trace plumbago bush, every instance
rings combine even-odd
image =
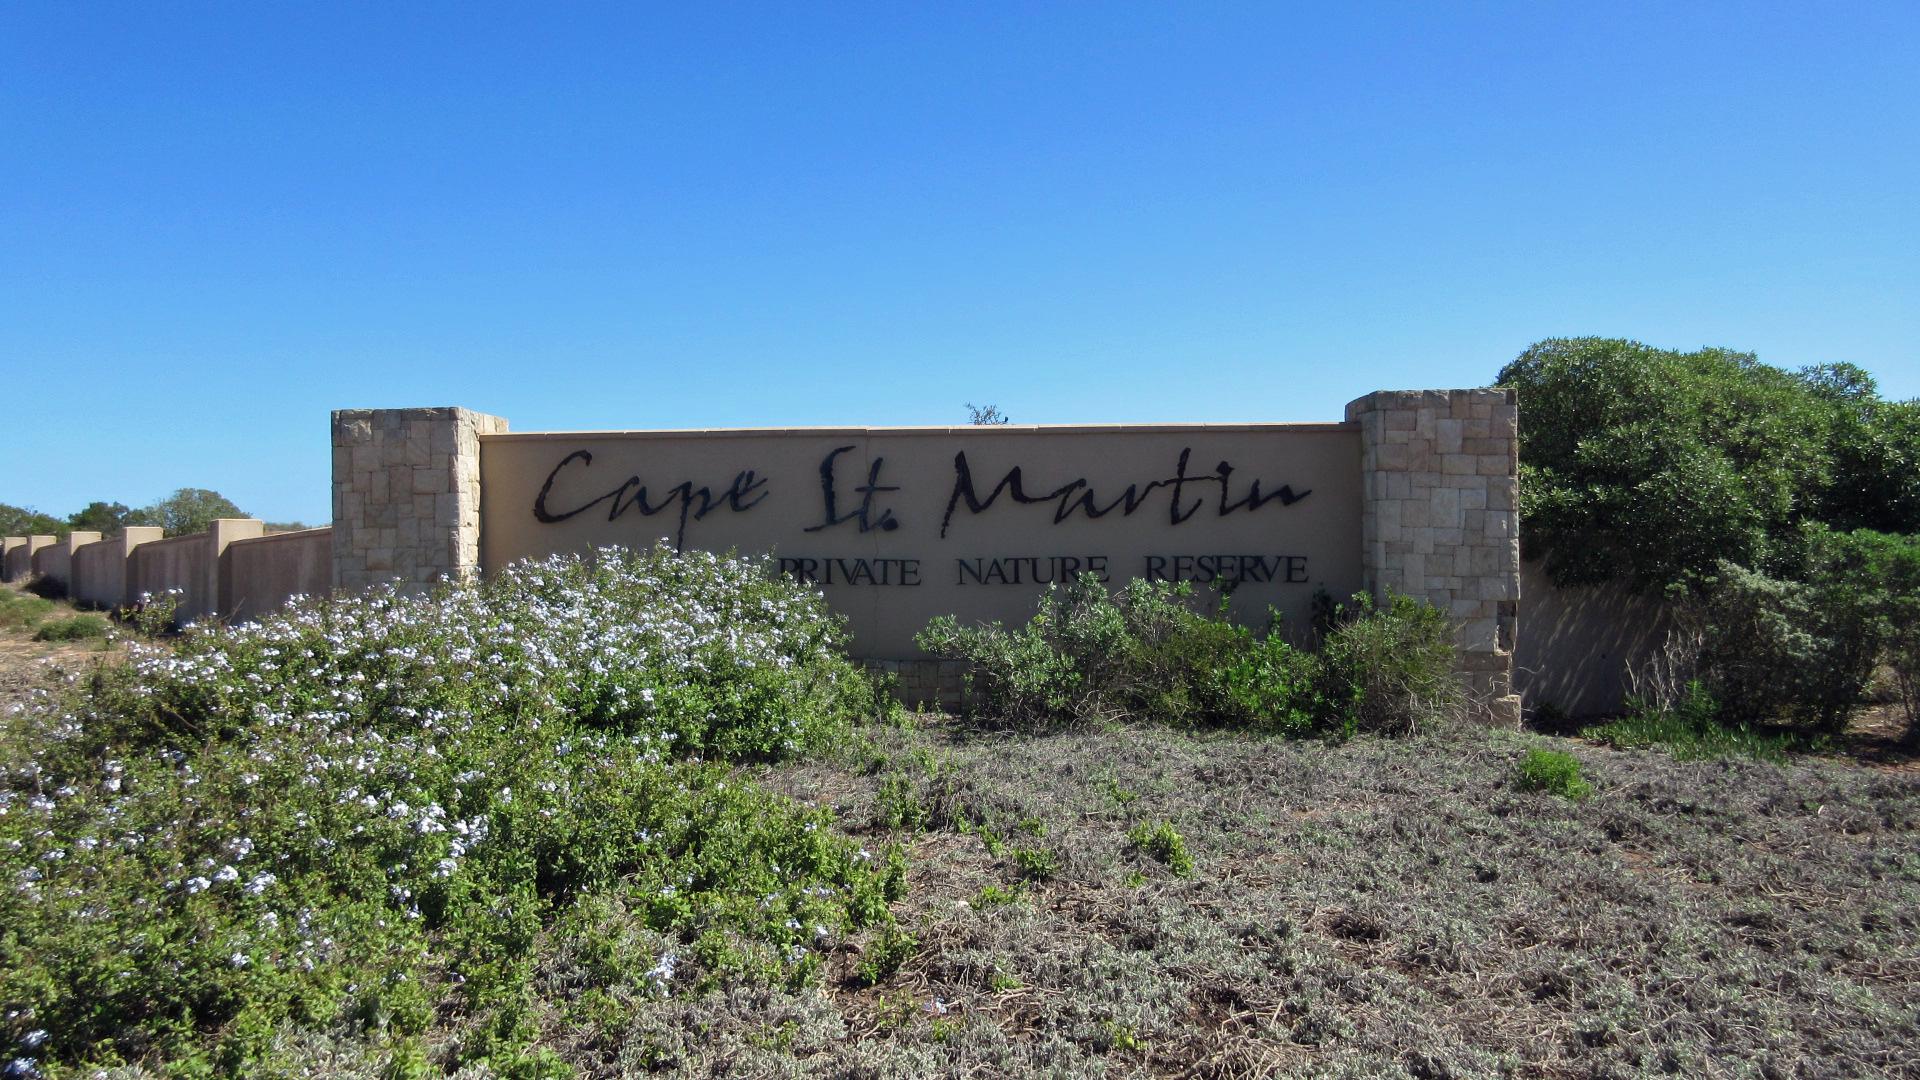
[[[555,938],[620,915],[622,948],[638,962],[599,965],[580,988],[656,997],[740,982],[800,984],[820,978],[832,952],[896,934],[886,903],[901,891],[905,865],[896,850],[873,855],[835,833],[829,813],[772,796],[738,777],[728,761],[790,757],[825,748],[876,705],[873,685],[843,656],[841,626],[817,596],[772,575],[762,563],[659,549],[519,564],[482,585],[450,585],[425,598],[384,592],[294,604],[255,625],[190,632],[172,648],[135,645],[127,665],[102,668],[8,717],[0,769],[0,1052],[9,1076],[66,1075],[123,1062],[180,1075],[271,1072],[289,1030],[358,1033],[397,1076],[483,1062],[502,1075],[547,1075],[566,1070],[536,1049],[541,1033],[533,986],[535,956]]]

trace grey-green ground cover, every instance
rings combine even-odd
[[[862,1075],[1127,1074],[1370,1076],[1920,1076],[1920,782],[1849,766],[1694,761],[1475,731],[1340,744],[1183,735],[1155,729],[1033,737],[968,738],[948,726],[886,736],[864,768],[783,767],[768,782],[839,807],[846,822],[896,819],[908,784],[928,826],[915,842],[907,906],[921,949],[887,985],[814,1002],[774,1050],[751,1019],[728,1015],[682,1059],[689,1069]],[[1513,766],[1529,745],[1571,748],[1597,790],[1582,802],[1517,790]],[[1163,819],[1183,836],[1196,868],[1182,879],[1127,843],[1129,825]],[[1039,847],[1056,857],[1051,879],[1021,882],[1016,851]]]
[[[868,990],[832,978],[822,989],[663,1001],[634,999],[613,1027],[579,1018],[569,1006],[571,962],[550,962],[554,1036],[583,1072],[615,1076],[649,1067],[696,1074],[895,1076],[1920,1076],[1920,784],[1911,778],[1832,764],[1782,766],[1746,761],[1693,762],[1478,731],[1338,744],[1189,736],[1150,728],[1050,736],[976,737],[938,722],[918,730],[878,732],[869,753],[850,761],[767,768],[761,779],[800,798],[835,806],[850,830],[909,841],[913,866],[902,916],[920,944],[897,974]],[[1534,744],[1572,748],[1597,790],[1582,803],[1515,789],[1514,762]],[[1171,821],[1196,863],[1184,879],[1127,842],[1130,825]],[[1032,851],[1050,855],[1054,873],[1040,881],[1021,869]],[[906,813],[920,826],[884,828]]]

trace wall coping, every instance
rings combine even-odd
[[[924,426],[846,426],[678,429],[592,430],[509,432],[479,435],[480,441],[533,441],[589,438],[756,437],[788,435],[888,437],[922,435],[980,437],[1009,434],[1213,433],[1217,434],[1282,432],[1293,433],[1326,434],[1357,432],[1361,426],[1355,421],[1334,422],[1258,423],[992,425]]]
[[[317,534],[332,532],[331,526],[322,526],[310,529],[287,531],[262,535],[256,537],[238,538],[230,542],[229,546],[258,544],[284,540],[311,539]]]
[[[210,532],[191,533],[144,542],[138,547],[160,547],[168,545],[193,541],[206,541],[210,536]]]

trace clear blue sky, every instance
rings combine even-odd
[[[516,429],[963,421],[965,402],[995,403],[1019,422],[1327,419],[1369,389],[1481,384],[1534,339],[1582,333],[1748,349],[1781,366],[1848,360],[1873,371],[1890,397],[1920,393],[1920,3],[1885,4],[1201,5],[655,5],[7,3],[0,19],[0,500],[64,514],[95,497],[144,504],[181,485],[215,487],[262,517],[328,517],[327,411],[337,407],[461,404],[507,416]]]

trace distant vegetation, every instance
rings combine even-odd
[[[148,506],[132,509],[122,503],[96,500],[63,519],[25,508],[0,503],[0,534],[17,536],[34,534],[64,536],[71,531],[96,531],[105,536],[116,535],[129,526],[160,526],[171,536],[205,531],[216,518],[249,518],[237,505],[216,491],[198,488],[182,488]],[[290,523],[290,528],[306,528],[298,523]],[[268,531],[284,531],[276,526]]]
[[[1522,549],[1564,585],[1612,582],[1672,599],[1683,620],[1683,648],[1668,654],[1669,668],[1650,681],[1660,692],[1634,704],[1640,731],[1702,731],[1702,724],[1776,722],[1818,733],[1837,732],[1880,677],[1902,703],[1913,735],[1920,733],[1920,403],[1884,400],[1868,372],[1837,363],[1789,372],[1760,363],[1753,355],[1714,348],[1683,354],[1618,339],[1545,340],[1501,370],[1497,382],[1520,390]],[[1697,696],[1682,700],[1687,685],[1698,681]]]

